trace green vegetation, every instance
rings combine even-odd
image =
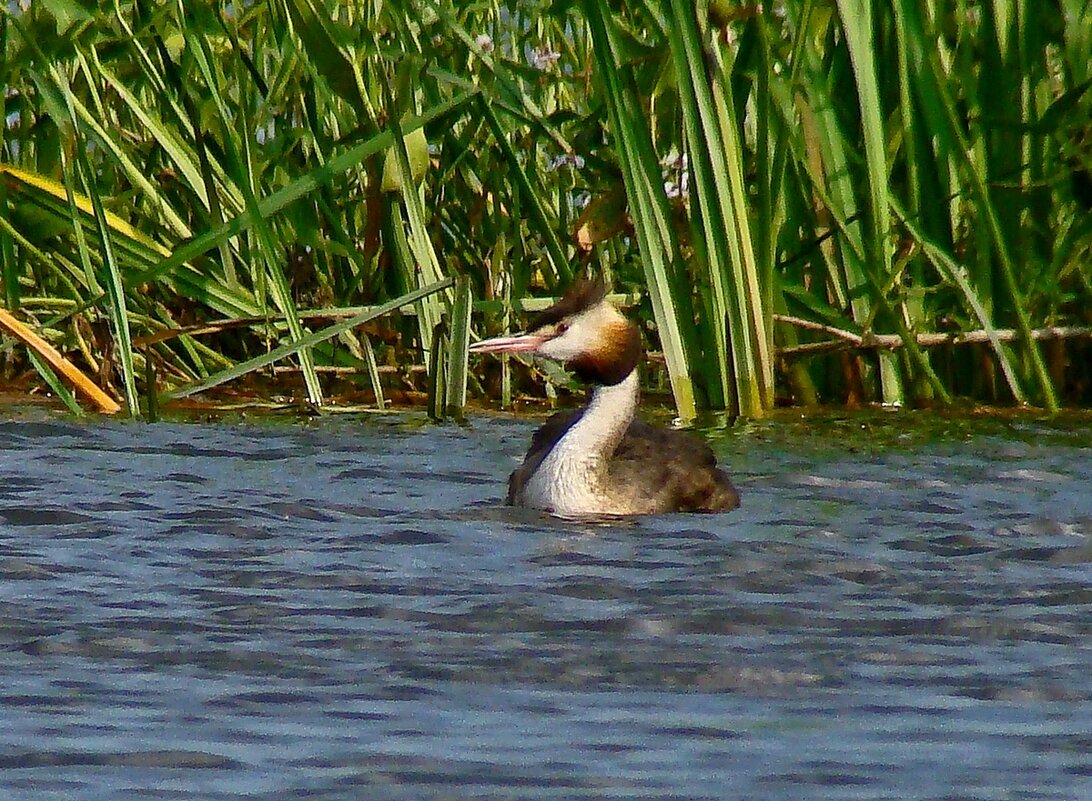
[[[775,0],[766,4],[645,0],[625,3],[415,0],[351,3],[310,0],[215,5],[46,0],[6,4],[0,15],[4,132],[0,164],[0,281],[4,307],[119,398],[129,412],[279,367],[276,386],[315,406],[358,385],[377,406],[404,390],[431,390],[433,414],[458,413],[467,393],[492,392],[493,362],[466,362],[468,338],[517,326],[527,298],[557,295],[578,271],[602,272],[635,303],[657,358],[648,381],[669,385],[681,417],[709,407],[758,417],[779,402],[948,404],[954,396],[1055,408],[1092,399],[1092,0]],[[9,380],[28,371],[54,391],[63,387],[47,360],[0,332],[0,368]],[[504,362],[498,392],[506,402],[526,372]]]

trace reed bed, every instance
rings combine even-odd
[[[420,0],[359,4],[310,0],[200,6],[116,1],[108,4],[12,3],[0,10],[4,135],[0,164],[0,285],[8,315],[1,319],[0,366],[10,381],[29,374],[77,409],[67,371],[89,377],[135,416],[162,399],[192,395],[250,376],[266,376],[316,409],[351,388],[381,407],[398,390],[429,391],[433,415],[458,414],[470,391],[510,401],[514,391],[554,391],[518,362],[466,361],[470,338],[519,326],[521,308],[557,294],[580,272],[602,273],[630,299],[657,357],[646,381],[669,389],[681,418],[711,407],[755,418],[782,403],[951,404],[956,398],[1057,408],[1092,401],[1092,0],[892,0],[777,0],[765,4],[642,0],[623,4]]]

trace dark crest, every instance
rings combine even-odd
[[[550,307],[535,315],[529,322],[527,330],[532,331],[560,322],[564,318],[583,312],[601,302],[607,294],[607,286],[600,277],[590,280],[582,278],[577,278],[562,298]]]

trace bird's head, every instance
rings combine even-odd
[[[634,370],[641,357],[640,335],[635,326],[628,320],[606,299],[607,289],[601,280],[590,281],[578,279],[558,302],[533,317],[524,333],[483,340],[469,347],[471,353],[510,352],[529,352],[561,362],[581,379],[589,383],[609,385],[619,383]]]

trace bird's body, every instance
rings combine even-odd
[[[716,466],[712,450],[700,439],[679,431],[657,428],[635,419],[640,394],[636,369],[641,353],[638,330],[605,300],[605,288],[598,284],[579,283],[557,304],[534,319],[527,334],[486,340],[472,347],[475,352],[530,351],[561,361],[593,387],[589,402],[581,409],[557,413],[535,433],[524,461],[509,477],[507,503],[546,510],[561,516],[630,515],[680,511],[723,511],[739,506],[739,497],[727,475]]]

